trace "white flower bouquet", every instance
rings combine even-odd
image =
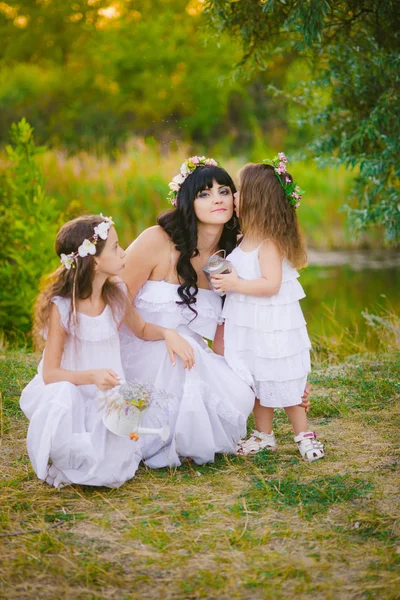
[[[140,435],[157,435],[165,442],[169,436],[169,429],[168,425],[158,428],[141,427],[140,424],[143,414],[149,406],[155,396],[161,394],[153,386],[136,381],[125,382],[104,394],[102,398],[101,409],[104,409],[103,420],[104,425],[113,433],[123,437],[127,436],[134,440],[138,439]]]

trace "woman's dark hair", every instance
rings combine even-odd
[[[199,192],[212,188],[214,180],[220,185],[229,187],[233,193],[237,192],[235,185],[229,174],[222,167],[212,166],[198,166],[184,181],[178,193],[176,208],[168,211],[160,215],[157,222],[168,235],[179,253],[176,269],[180,284],[178,290],[181,301],[177,304],[185,304],[197,315],[197,311],[191,306],[196,303],[196,297],[198,292],[197,273],[189,260],[200,254],[197,245],[198,240],[197,219],[194,208],[194,202]],[[218,245],[218,249],[224,249],[228,255],[236,247],[239,230],[238,220],[233,216],[224,226]]]
[[[45,278],[44,287],[38,296],[34,311],[34,335],[37,347],[42,347],[42,332],[47,330],[53,296],[58,296],[71,299],[71,308],[69,316],[69,321],[71,320],[75,299],[86,299],[92,294],[92,285],[95,273],[95,260],[93,254],[85,257],[79,257],[75,263],[75,267],[68,270],[62,266]],[[94,227],[105,221],[102,216],[94,215],[88,215],[79,217],[63,225],[56,236],[55,250],[58,256],[75,252],[85,239],[90,239],[94,235]],[[109,304],[115,319],[116,310],[124,315],[127,303],[125,295],[118,284],[112,278],[108,278],[102,287],[102,296],[106,304]],[[96,257],[100,256],[107,242],[99,237],[96,244]]]

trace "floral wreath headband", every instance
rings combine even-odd
[[[286,170],[287,158],[283,152],[281,152],[272,159],[264,159],[263,163],[267,164],[272,166],[277,177],[291,206],[297,209],[300,205],[300,201],[305,191],[300,189],[300,187],[286,175],[287,171]]]
[[[94,227],[94,234],[89,239],[85,239],[79,247],[78,250],[67,255],[62,253],[60,256],[60,261],[65,269],[69,270],[76,267],[75,263],[78,257],[85,257],[88,255],[96,255],[96,245],[99,238],[106,240],[108,236],[110,228],[114,223],[111,217],[104,217],[101,213],[100,216],[103,220],[100,224]]]
[[[218,163],[212,158],[194,156],[184,161],[180,169],[180,173],[173,178],[169,185],[170,191],[167,198],[172,205],[176,207],[177,205],[177,199],[178,193],[183,183],[190,174],[195,171],[197,167],[202,166],[218,166]]]

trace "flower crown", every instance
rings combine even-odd
[[[305,191],[300,189],[286,174],[287,173],[286,168],[287,159],[284,153],[281,152],[271,160],[269,159],[264,159],[263,163],[270,165],[274,168],[275,173],[285,193],[287,199],[292,206],[297,209],[300,205],[300,201]],[[281,177],[283,174],[283,180]]]
[[[178,193],[183,183],[186,179],[197,167],[202,166],[218,166],[218,162],[211,158],[194,156],[184,161],[180,169],[180,173],[172,179],[172,180],[169,184],[170,191],[167,198],[172,205],[176,207],[177,205],[177,199]]]
[[[104,217],[100,212],[100,216],[103,220],[100,224],[94,227],[94,234],[89,239],[85,239],[79,247],[78,250],[67,255],[63,253],[60,256],[60,261],[66,270],[70,270],[71,268],[75,268],[75,262],[78,257],[85,257],[89,254],[94,256],[96,253],[96,245],[99,237],[103,240],[107,239],[110,228],[114,223],[111,217]]]

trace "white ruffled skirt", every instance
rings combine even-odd
[[[117,436],[107,430],[102,421],[102,416],[97,398],[98,392],[95,386],[76,386],[68,382],[44,384],[42,377],[39,373],[23,390],[20,401],[20,406],[30,421],[27,436],[27,449],[33,468],[39,478],[56,487],[61,487],[72,483],[96,486],[119,487],[134,476],[141,459],[140,443]]]
[[[283,282],[279,293],[271,297],[259,297],[240,294],[228,294],[223,311],[223,317],[225,321],[224,338],[226,360],[233,370],[252,387],[261,405],[274,408],[282,408],[300,404],[310,370],[310,350],[311,346],[299,300],[305,296],[303,289],[297,280],[298,274],[293,268]]]
[[[125,330],[121,336],[121,354],[124,371],[127,380],[137,379],[143,382],[147,381],[154,385],[157,390],[165,392],[165,400],[162,404],[154,402],[144,415],[141,425],[151,427],[158,427],[168,423],[172,434],[165,444],[153,436],[141,436],[141,447],[143,458],[148,466],[152,468],[181,465],[181,457],[191,457],[198,465],[213,461],[216,453],[233,453],[239,440],[246,432],[246,421],[254,405],[254,395],[250,388],[230,369],[223,357],[216,355],[210,350],[202,337],[183,326],[178,328],[178,332],[189,341],[195,351],[195,365],[190,371],[184,369],[182,361],[177,358],[176,365],[172,365],[164,341],[148,342],[135,338]]]

